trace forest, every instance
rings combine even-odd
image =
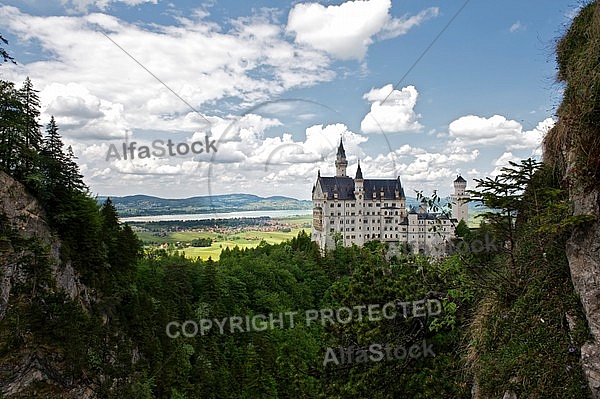
[[[499,176],[480,179],[471,196],[492,210],[483,214],[480,228],[472,231],[462,223],[456,226],[457,240],[469,243],[494,239],[497,251],[457,251],[444,259],[403,253],[388,256],[389,246],[376,240],[357,248],[338,245],[322,254],[307,232],[275,246],[263,242],[254,249],[224,249],[218,261],[189,260],[175,250],[145,250],[131,228],[122,222],[110,199],[99,206],[84,183],[71,148],[65,147],[53,117],[45,128],[40,125],[40,104],[33,83],[28,79],[20,86],[0,80],[0,170],[22,183],[44,208],[46,222],[61,242],[60,262],[69,262],[92,294],[88,305],[54,288],[51,250],[16,229],[5,215],[0,215],[0,240],[24,256],[19,267],[25,277],[11,290],[6,313],[0,323],[0,397],[65,398],[79,386],[95,398],[471,398],[474,389],[481,398],[497,398],[514,391],[521,398],[591,398],[580,360],[580,348],[590,335],[571,277],[564,246],[574,227],[591,222],[589,216],[574,216],[560,167],[530,159],[511,163]],[[21,370],[14,365],[25,354],[34,356],[54,371],[13,394],[4,383]],[[343,318],[339,311],[335,322],[307,322],[308,311],[352,309],[362,308],[367,317]],[[375,346],[390,353],[400,348],[427,347],[436,356],[363,356]],[[201,329],[207,319],[233,323],[233,316],[256,327],[235,332],[234,328],[206,328],[194,334],[194,324]],[[382,310],[389,304],[411,303],[412,312],[391,318]],[[296,323],[274,327],[270,316],[296,312]],[[331,351],[353,353],[353,362],[328,362]],[[440,303],[440,312],[424,311],[428,303]],[[178,323],[181,334],[171,334],[170,323]],[[440,200],[434,195],[425,198],[433,208]]]

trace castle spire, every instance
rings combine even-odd
[[[338,147],[337,153],[337,157],[338,159],[342,158],[345,159],[346,157],[345,150],[343,146],[343,142],[341,137],[340,139],[340,143]]]
[[[337,153],[335,164],[336,170],[336,177],[346,177],[346,170],[348,163],[346,157],[345,150],[344,150],[342,138],[340,138],[340,144],[338,148]]]
[[[355,178],[355,180],[363,180],[363,177],[360,165],[360,160],[358,160],[358,166]]]

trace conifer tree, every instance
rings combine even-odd
[[[19,173],[23,177],[36,172],[36,166],[43,139],[41,131],[41,126],[38,121],[40,114],[40,101],[37,92],[28,76],[17,94],[21,109],[20,129],[23,136],[22,143],[23,147],[20,152],[22,153],[22,162]]]
[[[85,192],[87,191],[87,187],[83,181],[83,177],[79,171],[79,167],[75,161],[77,158],[74,154],[72,147],[73,146],[69,146],[66,152],[65,177],[68,189],[72,191]]]
[[[0,58],[2,58],[2,62],[7,62],[9,61],[15,64],[14,58],[10,56],[8,52],[3,48],[5,47],[0,46]],[[8,42],[1,34],[0,37],[0,42],[4,43],[7,46]]]
[[[7,173],[12,174],[15,170],[18,164],[20,156],[19,150],[23,147],[22,142],[22,137],[19,130],[19,126],[21,117],[21,108],[18,95],[13,83],[1,80],[0,83],[0,167]]]

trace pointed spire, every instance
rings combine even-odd
[[[344,158],[345,160],[346,156],[345,151],[343,145],[342,137],[340,137],[340,143],[337,152],[337,157],[340,158]]]
[[[343,142],[341,136],[340,139],[340,144],[337,151],[337,155],[335,163],[336,171],[336,177],[346,177],[346,170],[348,163],[343,145]]]
[[[358,160],[358,166],[356,174],[355,180],[363,180],[363,177],[360,165],[360,160]]]

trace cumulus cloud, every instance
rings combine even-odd
[[[339,5],[324,6],[317,3],[299,3],[292,8],[288,16],[287,32],[294,35],[296,42],[324,51],[336,58],[345,60],[350,59],[363,59],[376,36],[380,39],[388,39],[405,34],[412,28],[419,25],[427,19],[439,14],[438,8],[429,8],[413,16],[406,16],[402,18],[393,18],[389,13],[392,4],[390,0],[357,0],[345,2]]]
[[[394,90],[391,83],[380,88],[374,88],[362,97],[372,103],[370,112],[364,117],[361,123],[361,130],[366,133],[416,132],[420,131],[424,127],[419,122],[421,116],[414,111],[418,96],[418,92],[414,86],[409,86],[405,87],[400,90]]]
[[[334,73],[328,69],[330,60],[321,53],[287,42],[281,26],[262,17],[247,18],[231,21],[233,28],[224,33],[217,24],[203,20],[205,15],[199,14],[189,18],[180,18],[177,25],[154,25],[150,27],[128,23],[113,16],[97,13],[80,16],[54,16],[40,17],[24,13],[13,7],[0,7],[0,18],[7,23],[5,29],[25,40],[35,42],[51,56],[46,60],[20,66],[8,66],[7,72],[21,82],[27,74],[40,91],[42,101],[54,110],[77,107],[87,107],[89,112],[104,112],[102,107],[123,108],[125,125],[139,129],[154,129],[179,130],[198,116],[192,108],[214,107],[216,102],[226,99],[243,106],[261,101],[295,87],[305,87],[334,78]],[[75,83],[85,89],[88,93],[63,94],[56,90],[46,90],[52,83],[69,89]],[[142,68],[140,64],[157,77],[159,81]],[[103,135],[110,136],[112,132],[108,131]],[[178,98],[171,90],[185,100]]]
[[[548,118],[541,122],[533,129],[528,131],[524,130],[522,124],[514,120],[510,120],[503,116],[499,115],[494,115],[488,118],[472,115],[468,115],[459,118],[449,124],[449,134],[456,139],[453,145],[463,145],[470,146],[477,145],[481,146],[504,145],[508,150],[517,149],[530,149],[534,154],[538,154],[543,137],[555,122],[552,118]]]
[[[501,169],[506,167],[510,167],[510,162],[514,162],[518,163],[521,159],[510,152],[504,152],[501,156],[492,162],[492,166],[495,166],[494,170],[489,174],[494,178],[502,173]]]

